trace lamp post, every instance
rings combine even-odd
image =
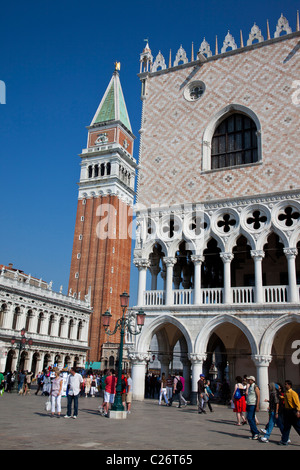
[[[18,354],[16,367],[17,377],[15,377],[14,383],[12,388],[13,392],[17,390],[17,378],[20,371],[19,372],[21,357],[21,351],[26,348],[27,343],[30,347],[33,343],[33,341],[31,338],[27,339],[25,335],[26,331],[24,327],[21,330],[21,337],[17,339],[14,335],[11,339],[11,343],[13,347],[16,343],[16,348],[18,348]],[[18,340],[20,342],[17,344]]]
[[[114,335],[120,329],[119,361],[118,366],[118,377],[117,382],[116,395],[114,403],[111,408],[114,411],[124,411],[124,407],[122,403],[122,386],[121,382],[122,376],[122,367],[123,353],[124,337],[126,329],[128,329],[132,335],[139,335],[144,324],[146,314],[141,309],[135,314],[137,315],[132,314],[126,318],[125,315],[126,310],[129,304],[129,295],[125,292],[120,295],[120,300],[122,311],[122,318],[118,319],[115,326],[114,330],[112,331],[109,330],[109,326],[112,315],[108,310],[102,316],[102,323],[106,333],[109,335]],[[132,324],[135,320],[138,328],[135,330]]]

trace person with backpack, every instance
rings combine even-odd
[[[236,426],[240,426],[247,423],[246,419],[244,415],[246,411],[246,405],[245,394],[246,386],[241,382],[243,381],[242,377],[238,376],[237,376],[235,380],[236,380],[236,384],[233,393],[232,397],[232,401],[234,405],[233,412],[237,413],[236,414],[237,420]]]
[[[187,404],[186,400],[183,398],[182,394],[184,386],[184,381],[183,376],[182,378],[178,372],[175,375],[173,383],[173,394],[170,400],[169,401],[169,406],[172,406],[173,401],[177,398],[179,403],[177,407],[180,408],[181,406],[182,401],[185,407]]]

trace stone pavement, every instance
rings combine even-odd
[[[276,450],[283,452],[300,449],[300,438],[292,428],[291,437],[292,444],[286,447],[278,446],[280,435],[278,428],[274,428],[270,442],[266,443],[249,440],[249,425],[235,426],[235,415],[229,407],[213,404],[214,413],[208,411],[206,415],[198,415],[196,406],[192,405],[178,409],[175,402],[172,407],[158,406],[157,400],[148,399],[143,402],[133,401],[132,412],[125,420],[115,420],[103,417],[99,414],[98,407],[102,402],[102,398],[80,398],[78,419],[64,419],[67,399],[62,398],[62,418],[52,417],[45,410],[46,397],[40,395],[34,396],[34,389],[29,397],[5,393],[0,399],[0,450],[101,450],[118,452],[127,450],[167,451],[184,451],[186,455],[188,450]],[[268,417],[267,412],[259,412],[258,417],[261,424],[259,428],[266,424]]]

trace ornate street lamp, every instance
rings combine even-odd
[[[124,411],[124,407],[122,403],[122,386],[121,382],[122,376],[122,365],[123,355],[124,335],[127,328],[131,334],[136,335],[140,334],[145,321],[145,317],[146,315],[141,308],[136,314],[131,314],[127,317],[125,317],[125,312],[128,307],[129,303],[129,295],[125,292],[120,295],[120,303],[122,310],[122,318],[118,319],[115,326],[114,330],[112,331],[109,330],[110,321],[112,316],[108,309],[102,316],[102,324],[104,328],[106,333],[111,336],[115,334],[120,329],[119,361],[118,366],[118,375],[117,382],[116,395],[114,403],[111,408],[114,411]],[[136,320],[136,325],[134,326],[133,324]]]
[[[21,337],[17,338],[14,335],[11,339],[11,343],[14,347],[16,343],[16,348],[18,348],[18,355],[16,367],[17,376],[15,378],[14,383],[12,388],[12,392],[17,390],[17,378],[20,371],[19,372],[21,357],[21,353],[24,348],[24,350],[26,349],[26,345],[32,346],[33,342],[32,338],[27,339],[25,335],[26,331],[25,328],[22,328],[20,334],[21,332]]]

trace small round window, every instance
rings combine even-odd
[[[199,81],[194,81],[189,84],[189,85],[185,87],[184,91],[184,95],[185,99],[192,102],[195,101],[199,100],[203,95],[205,91],[205,85],[203,82]]]

